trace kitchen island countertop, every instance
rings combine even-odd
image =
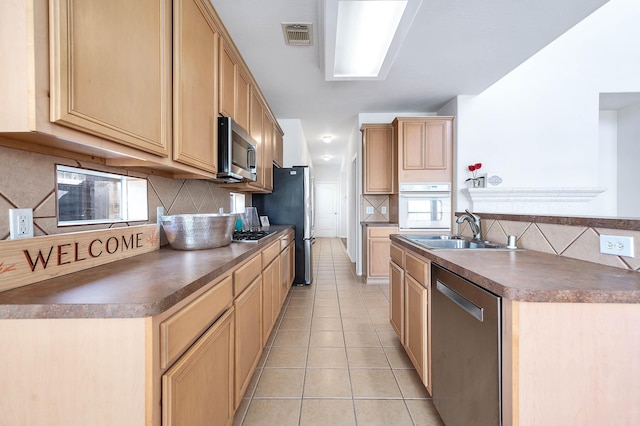
[[[434,262],[469,280],[501,297],[511,300],[529,302],[568,303],[640,303],[640,273],[580,260],[530,250],[458,249],[436,249],[430,250],[411,242],[401,235],[390,235],[391,241]]]
[[[139,318],[152,316],[162,313],[235,266],[247,259],[281,237],[291,226],[270,226],[276,232],[256,242],[233,242],[228,246],[206,250],[183,251],[173,250],[167,245],[155,251],[115,262],[5,291],[0,293],[0,319],[57,318]]]

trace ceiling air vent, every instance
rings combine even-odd
[[[286,44],[292,46],[312,46],[312,23],[282,23],[282,27]]]

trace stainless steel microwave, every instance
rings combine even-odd
[[[258,153],[256,149],[256,142],[249,133],[228,117],[220,117],[218,120],[218,164],[217,181],[233,183],[257,180],[257,174],[256,166],[258,158]]]

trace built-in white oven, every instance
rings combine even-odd
[[[399,189],[399,195],[398,199],[399,209],[399,225],[400,231],[419,230],[428,230],[451,231],[451,187],[449,183],[401,183]]]

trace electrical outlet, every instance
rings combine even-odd
[[[9,209],[10,223],[10,238],[13,239],[28,238],[34,236],[33,225],[33,210],[30,208],[24,208],[20,209]]]
[[[381,209],[381,214],[383,214],[383,215],[387,214],[387,207],[385,206],[381,206],[380,211]]]
[[[366,206],[365,209],[365,213],[368,215],[370,215],[374,213],[374,208],[371,206]]]
[[[634,257],[634,241],[633,237],[606,235],[600,235],[600,253],[629,257]]]

